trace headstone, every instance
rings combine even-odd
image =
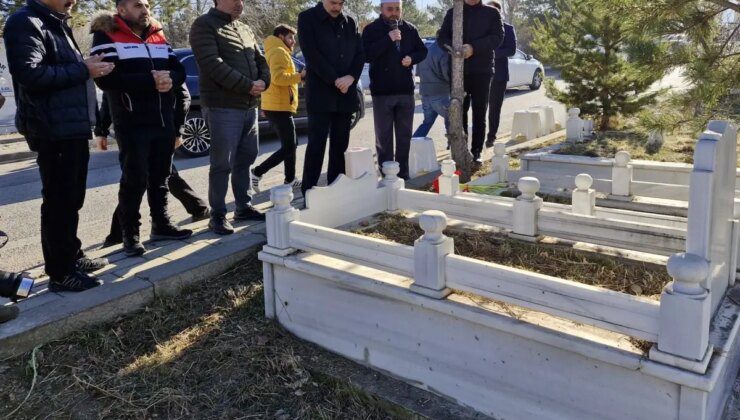
[[[579,117],[580,113],[580,108],[571,108],[568,112],[569,117],[566,123],[566,140],[570,142],[581,142],[583,138],[583,120]]]
[[[724,292],[735,273],[735,267],[730,267],[732,259],[732,220],[734,216],[734,199],[735,193],[737,128],[725,121],[711,121],[705,132],[701,134],[695,148],[694,157],[694,168],[691,174],[689,197],[686,252],[697,255],[710,262],[710,275],[701,285],[710,290],[712,298],[712,309],[715,309],[723,297]]]
[[[372,151],[368,148],[362,147],[351,147],[346,150],[344,154],[345,158],[345,174],[350,178],[357,179],[366,173],[371,173],[377,175]]]
[[[408,164],[409,166],[409,177],[414,178],[422,174],[439,170],[439,165],[437,158],[434,142],[431,138],[412,138],[410,147]]]

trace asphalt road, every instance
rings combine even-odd
[[[0,250],[0,268],[15,271],[28,270],[43,263],[40,241],[40,224],[41,186],[38,171],[34,160],[18,162],[0,165],[0,231],[6,232],[10,239],[7,245]],[[118,183],[120,175],[117,151],[92,152],[89,167],[88,186],[85,204],[81,212],[78,235],[86,249],[99,247],[109,230],[111,216],[117,202]],[[545,104],[551,101],[545,97],[544,88],[538,91],[516,90],[507,93],[499,134],[510,132],[512,112],[532,106]],[[181,174],[200,195],[207,198],[208,157],[191,159],[176,157],[175,163]],[[368,108],[365,117],[351,133],[351,146],[362,146],[374,149],[374,133],[372,108]],[[262,133],[258,163],[267,158],[269,154],[279,148],[279,141],[270,133]],[[177,223],[187,222],[190,218],[178,201],[171,197],[169,208],[173,219]],[[435,141],[438,152],[443,150],[446,144],[442,119],[438,119],[430,134]],[[282,165],[264,176],[261,188],[265,189],[283,182]],[[298,154],[297,173],[301,175],[307,138],[304,133],[300,133]],[[143,199],[141,239],[149,238],[148,204]],[[420,104],[416,110],[414,127],[418,126],[423,118]],[[268,193],[262,193],[257,198],[257,202],[269,200]],[[233,210],[233,196],[229,195],[230,209]]]

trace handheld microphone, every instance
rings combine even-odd
[[[399,28],[400,22],[397,18],[396,20],[393,20],[390,25],[392,30],[398,30]],[[395,45],[397,50],[400,52],[400,41],[395,41]]]

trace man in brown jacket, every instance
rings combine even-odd
[[[244,0],[217,0],[216,5],[206,14],[196,19],[191,28],[190,41],[200,72],[200,93],[205,116],[210,128],[211,138],[209,182],[209,202],[211,209],[211,220],[208,226],[217,234],[231,234],[235,230],[226,219],[227,211],[225,201],[230,173],[236,205],[234,220],[259,220],[265,217],[250,205],[250,168],[258,155],[258,98],[269,85],[270,77],[268,65],[258,46],[256,37],[249,27],[238,20],[244,9]]]

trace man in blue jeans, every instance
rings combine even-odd
[[[265,216],[252,207],[249,192],[251,184],[250,169],[258,154],[258,98],[270,85],[270,75],[268,65],[258,46],[257,39],[251,28],[239,20],[244,10],[244,0],[218,0],[214,8],[195,20],[191,28],[190,43],[199,68],[200,93],[206,120],[209,126],[211,137],[209,184],[209,202],[211,209],[210,229],[217,234],[224,235],[233,233],[234,229],[226,219],[227,210],[225,201],[230,176],[236,207],[233,220],[263,220]]]
[[[446,132],[449,128],[450,88],[451,84],[450,69],[450,55],[435,42],[427,46],[428,52],[426,59],[417,65],[417,74],[420,78],[420,89],[424,118],[422,123],[413,134],[414,138],[427,136],[438,116],[443,116]]]

